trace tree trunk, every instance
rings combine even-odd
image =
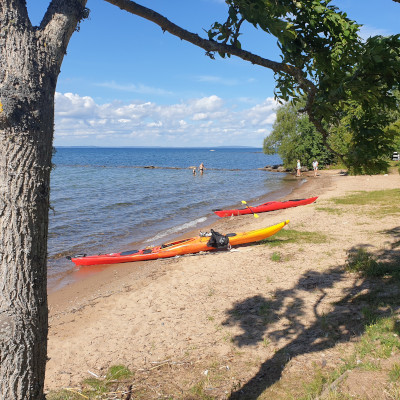
[[[44,399],[43,391],[47,350],[48,317],[47,304],[47,244],[51,162],[54,121],[54,97],[58,68],[51,67],[44,40],[32,29],[24,29],[26,21],[18,21],[18,15],[0,15],[2,19],[0,44],[0,235],[0,399]],[[7,24],[7,31],[2,29]]]
[[[41,122],[35,131],[24,131],[24,121],[0,130],[0,231],[2,235],[0,245],[0,377],[0,399],[43,399],[43,383],[46,363],[48,320],[47,315],[47,280],[46,276],[47,238],[50,176],[53,118],[47,112],[52,109],[52,101],[46,101],[41,104],[33,104],[27,101],[23,108],[32,107],[41,114]],[[46,112],[40,113],[41,108]]]
[[[0,7],[0,306],[0,400],[44,400],[44,383],[47,352],[48,319],[47,296],[47,245],[51,163],[54,126],[54,95],[62,61],[70,39],[79,21],[87,15],[86,0],[52,0],[39,28],[33,27],[28,16],[25,0],[0,0]]]

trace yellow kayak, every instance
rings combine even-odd
[[[279,231],[290,222],[287,220],[278,224],[268,227],[256,230],[239,233],[230,233],[226,235],[221,235],[213,231],[209,234],[181,240],[139,250],[126,251],[118,253],[111,253],[98,255],[88,256],[84,254],[71,257],[67,257],[77,265],[82,266],[87,265],[110,264],[128,262],[149,260],[161,258],[173,257],[178,255],[191,254],[197,253],[203,251],[210,251],[218,248],[222,248],[260,241],[273,235]]]

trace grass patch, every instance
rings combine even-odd
[[[267,348],[269,347],[271,343],[270,339],[266,338],[264,338],[263,341],[263,345],[266,349]]]
[[[358,206],[366,205],[370,205],[374,203],[381,205],[400,204],[400,189],[386,189],[388,190],[372,191],[364,191],[356,192],[344,197],[338,198],[332,200],[335,204],[342,205],[360,205]]]
[[[375,361],[367,361],[361,365],[361,368],[365,371],[381,371],[382,369],[379,363]]]
[[[316,207],[315,209],[318,211],[326,212],[326,213],[338,215],[341,215],[345,212],[341,209],[332,207]]]
[[[204,377],[192,385],[189,390],[190,394],[182,394],[182,396],[172,397],[171,395],[171,400],[179,399],[192,400],[213,400],[217,399],[211,394],[214,390],[222,385],[226,382],[230,380],[230,368],[225,364],[221,364],[221,362],[217,360],[209,363],[208,366],[204,366],[202,370],[202,374]],[[166,397],[159,397],[160,399]]]
[[[389,377],[392,382],[396,382],[400,381],[400,364],[396,363],[396,365],[395,363],[389,373]]]
[[[305,395],[300,398],[299,400],[304,400],[313,399],[315,395],[319,395],[322,391],[324,386],[327,382],[328,377],[319,369],[316,369],[314,376],[311,382],[308,383],[303,385],[304,387]]]
[[[263,302],[260,306],[257,314],[262,317],[264,317],[270,313],[271,309],[271,304],[268,302]]]
[[[366,205],[373,206],[375,209],[369,212],[382,217],[385,216],[399,214],[400,212],[400,208],[398,205],[400,202],[400,189],[386,189],[388,190],[374,191],[367,192],[365,191],[356,192],[344,197],[338,198],[332,200],[336,205],[359,206],[364,206]]]
[[[354,251],[349,252],[345,266],[345,269],[350,272],[355,272],[360,274],[366,277],[379,276],[379,264],[372,255],[363,248],[359,248]]]
[[[378,262],[374,256],[368,252],[363,248],[358,248],[349,252],[345,266],[345,269],[350,272],[358,273],[362,276],[371,278],[373,277],[377,278],[380,277],[391,277],[397,280],[400,280],[400,268],[396,262],[390,263]]]
[[[80,394],[80,391],[73,389],[63,389],[63,390],[56,392],[51,392],[45,397],[49,400],[80,400],[90,398],[84,395]],[[92,399],[94,399],[93,396]]]
[[[110,398],[107,394],[116,393],[122,387],[126,390],[127,385],[125,381],[134,375],[129,369],[121,365],[111,366],[104,378],[95,378],[95,377],[87,379],[83,382],[82,389],[75,389],[67,388],[57,392],[50,392],[47,396],[47,400],[77,400],[88,399],[93,400],[97,399]]]
[[[316,398],[339,377],[343,375],[346,371],[350,371],[356,369],[360,369],[368,371],[381,371],[382,369],[378,359],[387,358],[391,356],[397,357],[400,349],[400,342],[398,334],[398,323],[397,316],[391,314],[391,316],[376,319],[375,323],[366,326],[365,332],[361,337],[353,353],[344,359],[342,364],[332,371],[323,371],[318,366],[314,366],[314,374],[312,380],[308,383],[303,385],[303,393],[296,399],[303,400],[307,400]],[[400,364],[396,363],[388,373],[388,377],[391,381],[396,383],[400,381]],[[348,399],[353,398],[346,393],[342,393],[338,387],[338,391],[334,390],[329,392],[328,397],[323,397],[331,400]]]
[[[274,252],[271,256],[271,261],[277,262],[281,261],[281,254],[277,252]]]
[[[326,243],[328,239],[326,235],[319,233],[307,231],[299,231],[291,229],[285,229],[280,231],[270,238],[264,240],[258,243],[266,244],[272,247],[279,246],[283,244],[296,243],[296,244],[313,243],[319,244]]]
[[[196,399],[203,400],[213,400],[213,397],[205,393],[205,387],[206,383],[204,379],[193,386],[190,391],[192,395],[194,395]]]
[[[400,351],[400,345],[399,332],[400,324],[395,315],[391,315],[386,317],[377,318],[376,322],[367,326],[364,334],[357,348],[357,352],[362,358],[366,356],[375,356],[379,358],[387,358],[391,356],[393,351]]]

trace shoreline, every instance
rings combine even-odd
[[[134,241],[129,244],[116,249],[113,251],[128,251],[132,249],[141,249],[150,246],[158,245],[190,237],[197,236],[200,230],[204,230],[208,231],[216,225],[220,219],[210,210],[209,214],[198,216],[198,220],[204,219],[204,221],[197,223],[195,227],[185,228],[185,225],[190,225],[194,220],[187,221],[181,225],[169,228],[161,232],[163,236],[159,236],[159,233],[142,239],[138,241]],[[94,268],[90,268],[84,267],[87,273],[80,271],[71,263],[71,268],[49,275],[48,290],[49,294],[55,293],[71,285],[75,285],[88,276],[102,272],[110,266],[98,266]],[[268,192],[250,199],[245,199],[251,206],[254,201],[258,204],[270,201],[285,200],[304,183],[304,179],[300,180],[291,173],[273,172],[286,175],[283,179],[282,188]],[[225,206],[226,209],[240,207],[243,205],[236,203]]]
[[[127,278],[140,279],[157,274],[159,267],[157,261],[161,263],[166,260],[140,261],[116,264],[88,266],[79,268],[74,268],[71,272],[72,278],[71,282],[59,288],[48,288],[49,308],[51,311],[58,312],[66,307],[67,308],[77,302],[82,303],[86,302],[91,298],[101,296],[104,290],[108,295],[119,290],[120,282]],[[248,219],[253,217],[249,215],[226,218],[218,218],[216,215],[213,222],[199,226],[195,229],[188,230],[179,234],[173,234],[166,237],[170,241],[180,240],[198,235],[200,229],[207,231],[213,229],[223,234],[236,231],[244,231],[254,229],[252,228],[247,229]],[[306,195],[302,193],[313,193],[309,186],[314,186],[312,183],[314,178],[311,171],[303,174],[302,180],[298,180],[297,185],[293,187],[291,191],[282,197],[275,197],[273,192],[266,193],[265,195],[249,201],[250,203],[256,200],[261,203],[274,200],[283,201],[288,200],[294,196],[297,198],[304,197],[312,197],[314,194]],[[142,248],[146,246],[146,240],[138,242],[132,242],[132,247]],[[265,224],[258,227],[269,226],[281,222],[279,218],[275,218],[273,223]],[[268,214],[272,217],[275,212],[261,213],[265,218]]]
[[[131,262],[119,264],[92,266],[83,267],[78,269],[74,268],[71,272],[72,278],[70,282],[60,288],[48,288],[48,296],[50,313],[57,313],[72,309],[83,307],[95,298],[104,297],[123,290],[125,280],[140,280],[164,274],[165,270],[160,264],[171,259],[167,258],[162,260],[144,261]],[[281,222],[280,218],[275,217],[271,223],[260,224],[255,228],[246,228],[247,225],[252,225],[256,220],[249,215],[245,215],[232,218],[219,218],[215,216],[215,221],[184,232],[178,235],[171,235],[168,241],[178,240],[199,235],[199,229],[209,231],[211,228],[223,234],[236,231],[244,231],[259,228]],[[256,201],[265,202],[275,200],[284,201],[294,197],[298,198],[313,197],[314,178],[311,171],[303,174],[301,181],[288,193],[281,197],[276,197],[269,192],[264,196],[258,197]],[[144,240],[140,242],[133,242],[133,246],[140,248],[147,246]],[[272,219],[274,213],[279,213],[280,211],[259,214],[265,218],[269,215]],[[248,218],[252,218],[249,224]]]
[[[264,244],[248,245],[228,251],[214,252],[143,262],[116,264],[49,295],[50,324],[46,378],[46,390],[75,386],[94,373],[102,377],[111,365],[125,365],[133,371],[148,371],[165,360],[190,362],[202,369],[192,369],[198,381],[214,360],[229,366],[236,380],[245,383],[255,376],[261,365],[292,344],[296,348],[292,363],[307,356],[309,366],[319,357],[324,357],[328,366],[340,361],[340,356],[332,349],[326,349],[321,356],[317,350],[308,351],[309,341],[299,342],[303,331],[310,330],[310,338],[317,338],[319,333],[312,330],[319,315],[329,315],[333,306],[354,284],[356,278],[349,276],[339,280],[338,268],[345,263],[347,251],[360,245],[378,248],[387,246],[388,236],[378,232],[393,230],[398,224],[389,215],[376,226],[375,216],[369,214],[331,213],[332,205],[331,199],[359,190],[375,190],[400,188],[399,175],[354,177],[341,175],[338,171],[322,170],[316,179],[311,172],[302,176],[308,180],[286,197],[299,198],[320,196],[314,204],[266,213],[260,213],[257,219],[249,215],[220,219],[210,226],[221,233],[246,231],[272,225],[290,219],[287,229],[315,239],[308,242],[290,242],[279,247],[272,247]],[[277,318],[267,325],[254,314],[258,304],[270,304]],[[302,308],[297,317],[291,314],[298,309],[289,306],[295,299]],[[172,379],[176,383],[178,376],[165,372],[162,383]],[[281,255],[281,261],[273,262],[271,257],[278,251]],[[293,318],[300,323],[298,331],[292,326]],[[231,377],[226,379],[226,390],[230,390]],[[248,323],[239,317],[244,309]],[[91,274],[90,269],[84,268],[81,272]],[[247,360],[259,360],[249,365]],[[323,244],[318,240],[325,237]]]

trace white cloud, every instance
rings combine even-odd
[[[96,86],[127,92],[145,94],[169,96],[174,93],[167,91],[163,89],[151,87],[141,84],[135,85],[137,84],[120,84],[113,81],[99,83],[97,83]]]
[[[385,29],[381,29],[366,25],[362,25],[360,29],[360,34],[361,38],[365,40],[372,36],[377,36],[379,35],[384,36],[388,36],[394,34]]]
[[[193,115],[192,120],[195,121],[200,120],[204,120],[208,118],[206,113],[197,113]]]
[[[65,116],[74,115],[76,116],[78,111],[81,111],[83,115],[93,112],[96,107],[94,100],[90,97],[87,96],[81,97],[79,95],[70,93],[65,93],[64,96],[58,98],[58,108],[60,116]],[[70,107],[73,105],[73,108]]]
[[[180,120],[179,123],[180,127],[186,127],[187,126],[187,122],[183,120]]]
[[[272,98],[267,98],[264,102],[253,107],[248,110],[247,118],[251,123],[253,127],[260,126],[271,125],[274,123],[276,116],[275,111],[277,107],[277,102]]]
[[[102,104],[97,104],[92,98],[69,93],[56,93],[56,106],[55,110],[56,128],[55,141],[56,145],[142,146],[203,146],[232,145],[245,145],[262,146],[262,141],[269,132],[274,121],[277,104],[273,98],[267,98],[263,102],[252,107],[243,108],[243,103],[239,100],[235,103],[230,99],[229,104],[216,95],[166,105],[149,102],[134,102],[127,104],[117,102]]]
[[[197,75],[196,80],[200,82],[210,83],[214,83],[223,85],[228,86],[234,86],[239,84],[240,82],[236,79],[229,79],[217,76],[207,75],[201,75],[203,76],[198,76]]]
[[[159,122],[152,122],[147,124],[148,127],[162,127],[163,125],[161,121],[157,121]]]
[[[206,97],[199,99],[194,100],[189,103],[194,109],[199,111],[200,112],[205,110],[211,112],[221,108],[223,105],[223,100],[217,96],[215,95],[211,95],[213,96]]]

